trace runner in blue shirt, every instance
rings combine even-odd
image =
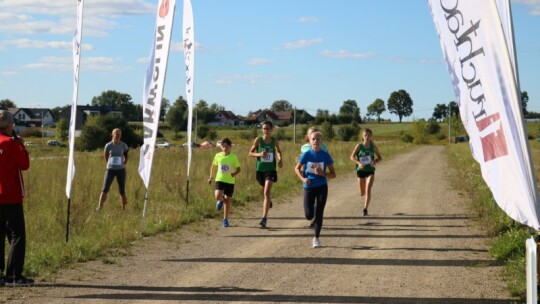
[[[322,134],[316,131],[310,134],[310,140],[311,148],[301,155],[295,168],[295,173],[303,183],[304,191],[304,208],[306,220],[314,220],[314,237],[312,241],[313,248],[317,248],[321,247],[319,238],[322,227],[324,211],[328,194],[328,190],[327,179],[335,178],[336,174],[333,165],[333,161],[329,153],[321,149],[322,143]]]

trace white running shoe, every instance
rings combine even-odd
[[[312,241],[312,247],[315,248],[320,248],[321,246],[319,239],[319,238],[314,237]]]

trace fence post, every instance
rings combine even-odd
[[[526,242],[526,265],[527,287],[527,304],[537,304],[537,246],[536,242],[532,236]]]

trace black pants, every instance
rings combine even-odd
[[[13,204],[0,204],[0,225],[4,228],[10,242],[10,248],[6,270],[6,276],[10,277],[19,278],[22,274],[24,266],[26,245],[26,239],[25,224],[23,206],[21,203],[15,203]],[[0,248],[2,255],[1,262],[4,258],[4,244],[5,240],[2,236]]]
[[[328,188],[327,184],[321,186],[313,188],[304,188],[304,207],[305,215],[306,219],[311,220],[314,218],[314,227],[315,237],[319,238],[322,227],[324,211],[327,199],[328,192]]]

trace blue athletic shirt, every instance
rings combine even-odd
[[[304,170],[303,175],[311,181],[310,185],[303,184],[304,188],[313,188],[321,186],[328,183],[326,177],[315,174],[315,169],[319,166],[323,168],[323,171],[326,171],[327,166],[333,164],[333,160],[328,152],[320,150],[316,153],[313,149],[309,149],[300,156],[299,161],[304,166]]]

